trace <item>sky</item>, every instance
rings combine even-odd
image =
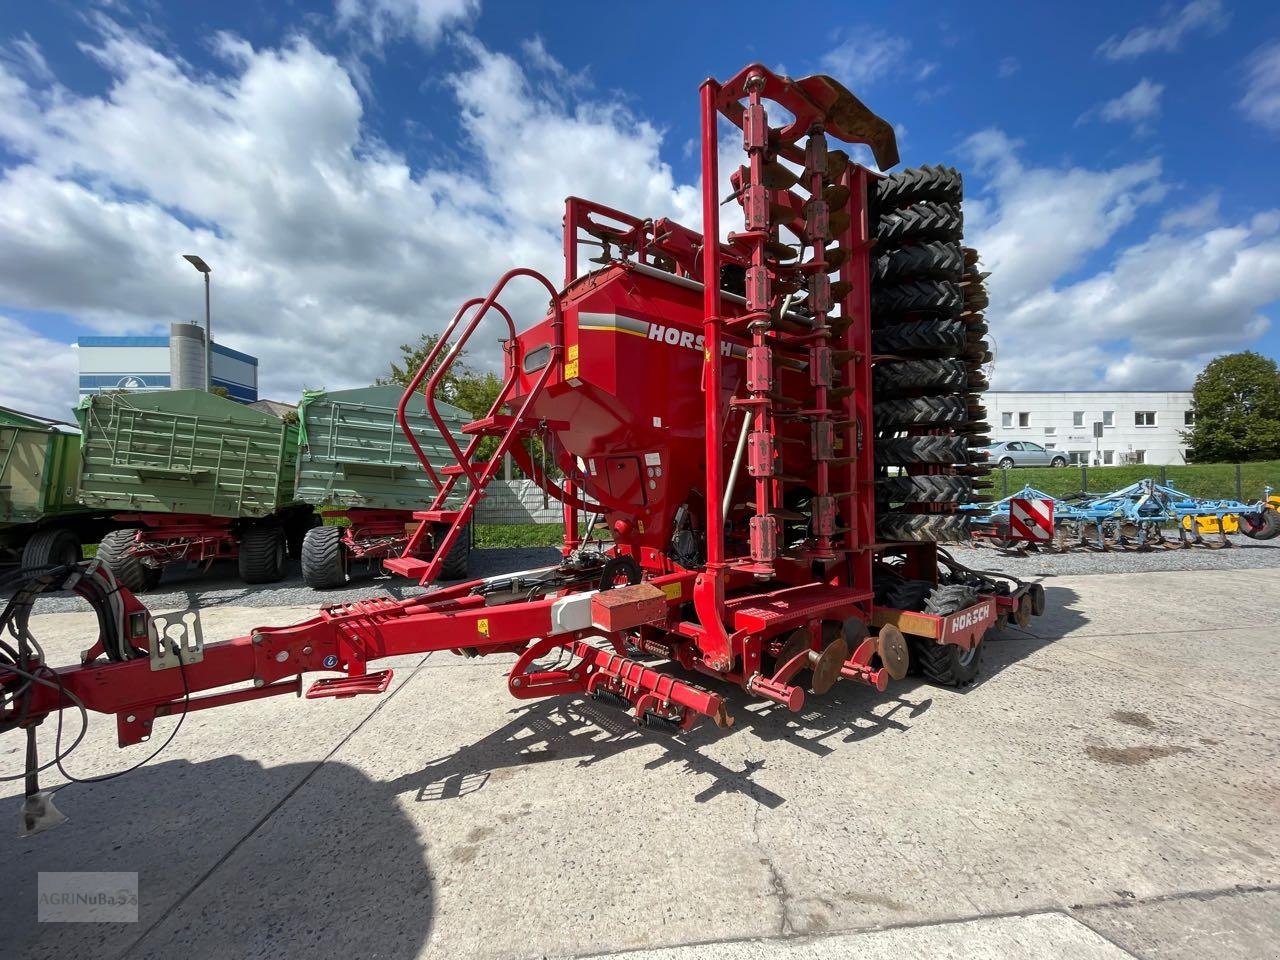
[[[896,126],[903,164],[946,163],[964,171],[966,236],[991,274],[992,379],[997,389],[1186,389],[1209,357],[1245,348],[1280,356],[1280,3],[1221,0],[1110,3],[928,4],[503,3],[492,0],[330,0],[193,4],[147,0],[46,1],[0,5],[0,404],[65,417],[76,396],[75,338],[86,335],[166,333],[169,322],[203,319],[201,280],[180,254],[199,253],[211,266],[215,339],[260,358],[261,395],[293,402],[304,387],[336,389],[370,383],[420,333],[440,330],[463,300],[482,293],[509,267],[527,264],[559,278],[562,201],[570,193],[699,228],[698,84],[708,76],[726,79],[754,60],[794,76],[828,72]],[[546,298],[528,285],[507,300],[521,326],[540,318]],[[481,330],[470,358],[479,366],[498,363],[497,329]]]

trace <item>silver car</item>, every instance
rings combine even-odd
[[[1006,441],[993,444],[982,449],[989,454],[989,463],[1002,469],[1039,466],[1065,467],[1068,461],[1066,455],[1059,451],[1050,450],[1039,444],[1028,441]]]

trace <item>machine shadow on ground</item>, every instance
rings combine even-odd
[[[5,957],[170,957],[203,958],[258,955],[264,948],[263,931],[269,931],[272,955],[304,957],[341,953],[397,958],[418,957],[432,930],[437,888],[414,824],[406,817],[394,790],[352,766],[337,762],[264,765],[235,755],[197,763],[180,760],[158,762],[106,783],[72,785],[59,793],[57,804],[70,820],[33,838],[18,838],[8,829],[0,841],[0,859],[7,865],[0,917]],[[37,923],[37,884],[39,871],[122,871],[139,873],[139,923]],[[16,823],[18,797],[8,796],[0,804]]]
[[[685,733],[673,734],[637,727],[624,712],[585,698],[542,700],[514,707],[509,722],[475,742],[439,758],[390,784],[395,793],[412,792],[418,801],[446,800],[470,794],[509,777],[521,767],[543,762],[572,760],[584,768],[635,749],[660,750],[644,767],[653,771],[676,763],[703,781],[691,799],[703,803],[721,794],[738,793],[772,809],[782,805],[788,798],[761,786],[752,777],[767,761],[747,759],[739,770],[708,755],[707,746],[723,738],[749,735],[764,743],[781,743],[821,759],[841,748],[889,732],[903,732],[929,711],[939,697],[982,696],[981,687],[996,675],[1088,621],[1074,607],[1079,595],[1067,588],[1048,587],[1046,604],[1057,612],[1052,637],[1044,637],[1011,625],[985,642],[983,669],[977,682],[961,690],[938,687],[911,676],[881,692],[843,680],[823,696],[809,696],[800,712],[753,698],[737,687],[718,686],[736,723],[725,731],[706,721]]]

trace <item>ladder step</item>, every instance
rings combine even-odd
[[[439,473],[445,476],[463,476],[466,472],[464,468],[461,464],[449,464],[438,469]]]
[[[532,433],[543,427],[544,421],[531,419],[517,424],[516,416],[505,414],[497,414],[464,425],[461,429],[462,433],[470,435],[492,435],[501,436],[516,426],[519,433]],[[546,428],[553,431],[567,429],[569,425],[567,421],[545,421]]]
[[[345,698],[361,694],[379,694],[385,692],[393,677],[393,671],[389,669],[370,674],[317,679],[304,695],[308,699],[328,697]]]
[[[430,564],[428,560],[417,557],[397,557],[384,559],[381,566],[388,572],[406,578],[417,579],[421,577]]]
[[[413,519],[421,521],[425,521],[433,523],[452,523],[461,515],[461,511],[453,510],[423,510],[413,512]]]

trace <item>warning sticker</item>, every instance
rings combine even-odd
[[[655,452],[649,452],[644,454],[645,466],[661,466],[661,457],[659,453]]]

